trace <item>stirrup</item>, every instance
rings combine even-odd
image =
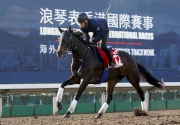
[[[110,63],[108,66],[108,68],[112,68],[116,65],[114,63]]]

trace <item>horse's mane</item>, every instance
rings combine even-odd
[[[89,43],[89,40],[87,40],[87,35],[84,33],[78,30],[73,30],[73,34],[81,41],[86,42],[88,41]]]

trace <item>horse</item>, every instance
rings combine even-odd
[[[67,112],[63,117],[64,118],[68,118],[74,111],[78,101],[88,85],[89,84],[98,84],[100,80],[104,68],[103,65],[98,63],[96,59],[93,51],[90,46],[89,41],[84,40],[84,34],[81,32],[76,30],[72,30],[70,26],[66,31],[64,31],[58,27],[59,31],[60,31],[61,35],[59,39],[59,45],[56,52],[57,52],[57,56],[61,58],[65,57],[68,52],[68,51],[72,51],[72,58],[71,69],[72,75],[65,81],[61,84],[57,92],[56,100],[57,104],[58,110],[61,110],[62,106],[61,103],[63,95],[64,87],[68,85],[79,84],[79,87],[77,93],[74,97]],[[123,66],[117,68],[111,69],[109,69],[109,73],[106,80],[104,81],[107,83],[106,90],[106,100],[105,102],[99,110],[97,116],[94,118],[101,118],[101,117],[106,111],[112,99],[114,89],[116,84],[121,81],[125,76],[129,82],[130,82],[137,92],[141,100],[141,105],[142,111],[147,112],[147,109],[145,101],[144,93],[139,84],[141,78],[145,79],[148,83],[159,89],[164,89],[165,85],[164,85],[163,81],[159,80],[152,75],[144,66],[134,61],[134,60],[127,52],[118,50],[117,53],[120,57],[123,64]]]

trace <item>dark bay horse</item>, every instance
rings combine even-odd
[[[59,30],[62,34],[59,40],[60,43],[58,47],[57,52],[58,57],[62,58],[66,55],[68,51],[72,51],[72,59],[71,68],[72,76],[67,80],[63,82],[58,90],[56,99],[58,108],[59,111],[62,107],[61,104],[64,88],[65,86],[75,84],[80,84],[78,91],[73,100],[67,112],[62,118],[69,117],[71,113],[73,113],[77,103],[80,98],[80,97],[85,90],[88,84],[98,84],[100,80],[101,76],[103,72],[103,65],[99,64],[96,60],[93,50],[90,48],[89,41],[85,41],[83,40],[83,36],[84,34],[78,31],[73,30],[69,27],[68,31],[63,31],[63,30],[59,28]],[[155,78],[141,65],[135,62],[131,56],[127,53],[123,51],[118,51],[118,55],[119,55],[123,64],[123,66],[118,68],[112,69],[109,70],[109,74],[106,80],[107,85],[106,90],[106,101],[102,106],[100,109],[96,118],[100,118],[105,112],[112,99],[112,96],[115,85],[119,82],[125,77],[126,77],[129,82],[130,82],[137,92],[138,93],[141,100],[141,104],[142,110],[143,111],[147,112],[145,101],[144,93],[141,88],[139,84],[140,78],[140,76],[144,78],[148,83],[160,89],[162,89],[165,87],[163,81],[159,80]]]

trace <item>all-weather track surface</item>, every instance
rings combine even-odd
[[[73,114],[68,118],[62,118],[63,115],[47,116],[43,116],[33,117],[35,116],[27,117],[16,117],[4,118],[0,118],[0,125],[180,125],[180,110],[160,110],[158,111],[150,111],[148,112],[148,116],[134,116],[133,112],[121,112],[107,113],[102,116],[102,118],[98,119],[94,119],[94,117],[98,114]]]

